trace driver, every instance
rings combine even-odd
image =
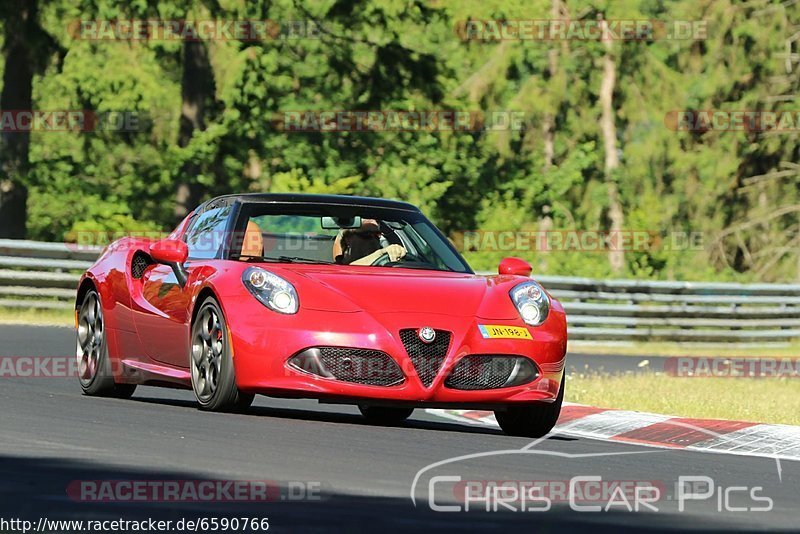
[[[371,265],[382,256],[386,254],[391,262],[395,262],[406,256],[406,250],[402,245],[394,244],[382,247],[380,227],[376,219],[363,219],[360,227],[356,229],[348,229],[341,232],[334,242],[334,255],[336,263],[351,265]]]

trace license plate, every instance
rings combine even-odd
[[[484,339],[485,338],[523,339],[533,339],[527,328],[502,325],[477,325]]]

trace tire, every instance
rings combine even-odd
[[[84,395],[120,398],[130,398],[136,389],[136,384],[117,384],[114,379],[108,352],[103,310],[99,294],[93,289],[86,293],[78,311],[78,324],[76,334],[76,354],[78,366],[78,379]]]
[[[201,304],[191,329],[191,343],[189,360],[192,388],[199,406],[201,410],[221,412],[243,412],[253,403],[254,395],[241,393],[237,387],[226,322],[220,306],[214,297],[208,297]]]
[[[410,417],[415,409],[411,408],[378,407],[366,405],[359,405],[359,410],[369,423],[383,425],[396,425],[401,423]]]
[[[548,434],[557,423],[563,402],[565,386],[565,380],[563,376],[559,392],[555,401],[551,403],[539,403],[520,406],[509,406],[504,410],[495,410],[495,417],[500,427],[508,435],[533,438],[539,438]]]

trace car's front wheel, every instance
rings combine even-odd
[[[372,424],[389,425],[395,425],[401,423],[412,415],[414,408],[390,407],[371,406],[361,404],[359,409],[364,417]]]
[[[79,382],[84,394],[90,396],[100,396],[122,398],[130,398],[136,389],[136,384],[117,384],[114,379],[108,351],[103,310],[99,294],[93,289],[86,293],[78,310],[77,331],[77,347],[76,352]]]
[[[556,400],[551,403],[539,403],[520,406],[509,406],[505,409],[495,411],[496,420],[503,431],[509,435],[533,438],[539,438],[548,434],[557,423],[563,403],[565,384],[563,376]]]
[[[191,332],[192,345],[190,358],[191,384],[200,409],[212,411],[244,411],[252,404],[255,395],[242,393],[237,388],[229,338],[225,319],[218,302],[212,297],[208,297],[202,303],[197,313]]]

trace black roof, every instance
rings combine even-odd
[[[238,201],[242,203],[291,203],[343,205],[388,208],[419,212],[419,208],[407,202],[379,198],[344,195],[285,193],[247,193],[245,194],[234,194],[217,197],[204,203],[203,208],[232,203]]]

